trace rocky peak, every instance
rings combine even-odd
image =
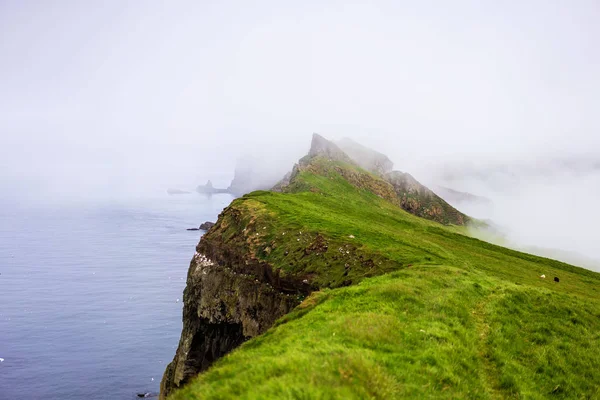
[[[408,173],[392,170],[393,162],[385,155],[348,139],[344,139],[336,143],[330,141],[315,132],[312,139],[311,148],[308,155],[297,164],[291,174],[287,175],[273,190],[282,191],[306,190],[310,186],[296,179],[301,171],[307,170],[311,173],[329,176],[330,173],[338,174],[352,185],[360,189],[365,189],[415,215],[444,224],[464,225],[471,219],[453,207]],[[330,161],[341,161],[350,165],[351,167],[336,165]]]
[[[371,172],[382,176],[392,171],[393,169],[393,163],[386,155],[364,146],[348,138],[344,138],[336,143],[339,148],[340,148],[362,168]]]
[[[311,158],[317,156],[324,156],[332,160],[353,163],[351,158],[343,151],[333,142],[326,139],[322,136],[314,132],[313,134],[311,145],[308,155]]]

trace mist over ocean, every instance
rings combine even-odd
[[[39,208],[0,203],[0,359],[0,399],[133,399],[138,392],[158,392],[162,374],[175,353],[181,331],[182,297],[188,266],[202,231],[185,231],[207,220],[215,221],[218,214],[232,199],[230,195],[201,196],[197,194],[170,196],[164,194],[142,199]]]
[[[182,300],[188,268],[202,231],[186,231],[216,217],[233,199],[228,193],[208,197],[193,193],[168,196],[166,188],[186,190],[209,183],[237,195],[274,186],[309,152],[313,132],[335,142],[348,138],[388,157],[394,167],[432,190],[460,212],[486,223],[470,225],[468,233],[494,244],[555,259],[600,272],[600,112],[600,1],[475,2],[324,1],[142,1],[0,1],[0,400],[134,399],[137,393],[158,392],[162,374],[175,353],[182,330]],[[512,396],[525,377],[492,373],[489,388],[508,382]],[[553,395],[575,396],[566,383],[553,383]],[[470,265],[471,254],[452,255]],[[402,194],[412,201],[414,185]],[[538,270],[535,279],[549,272]]]

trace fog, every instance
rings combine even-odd
[[[596,1],[458,2],[349,1],[260,2],[164,2],[149,0],[128,2],[6,1],[0,2],[0,196],[21,201],[67,201],[141,195],[174,187],[189,189],[209,179],[217,186],[228,186],[237,159],[248,154],[269,160],[285,171],[308,150],[312,131],[333,139],[348,137],[389,155],[397,167],[428,183],[439,184],[491,198],[494,207],[481,218],[490,218],[507,229],[512,240],[520,245],[558,248],[600,259],[600,250],[594,243],[600,213],[595,209],[600,200],[600,114],[596,111],[600,100],[600,7]]]

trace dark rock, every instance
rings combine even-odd
[[[354,164],[351,158],[334,143],[326,139],[320,135],[316,133],[314,133],[312,138],[311,147],[308,154],[309,157],[324,156],[332,160],[346,162]]]
[[[192,231],[197,231],[201,229],[197,228],[188,228],[185,230]]]
[[[173,360],[167,367],[161,382],[160,399],[166,399],[169,394],[182,386],[199,373],[205,370],[214,362],[250,338],[265,332],[277,319],[291,311],[299,302],[298,298],[309,294],[311,290],[310,286],[292,278],[280,277],[279,270],[274,270],[271,265],[257,259],[248,251],[246,239],[243,234],[238,234],[224,242],[223,231],[230,223],[241,233],[242,225],[236,210],[228,209],[220,217],[216,225],[202,237],[190,266],[184,296],[183,327],[179,345]],[[223,218],[227,218],[227,222],[223,223]]]
[[[210,229],[215,225],[215,223],[208,221],[207,221],[200,225],[199,229],[202,230],[208,231]]]
[[[559,278],[558,277],[554,277],[554,281],[557,282],[559,282]]]
[[[398,199],[400,207],[417,216],[435,221],[443,224],[466,225],[471,219],[466,215],[457,210],[428,188],[420,183],[410,174],[398,171],[394,171],[385,175],[384,179],[392,185]]]
[[[282,192],[287,185],[289,185],[290,182],[294,174],[297,169],[297,165],[294,165],[294,166],[293,170],[286,173],[283,178],[274,185],[271,189],[273,191],[278,192]]]

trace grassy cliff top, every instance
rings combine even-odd
[[[284,193],[257,191],[234,201],[221,215],[216,226],[207,234],[207,240],[217,239],[243,249],[255,259],[279,269],[282,275],[306,280],[315,291],[264,335],[251,339],[173,395],[172,399],[237,398],[259,399],[406,398],[600,398],[600,274],[555,261],[503,248],[469,237],[466,226],[444,225],[409,214],[394,203],[394,193],[379,179],[347,163],[316,157],[307,167],[298,170]]]

